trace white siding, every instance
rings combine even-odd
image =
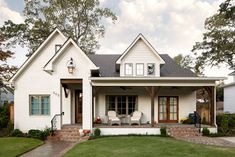
[[[136,63],[144,63],[144,76],[147,76],[147,63],[155,63],[155,76],[159,77],[160,75],[160,62],[159,58],[157,58],[156,54],[154,54],[150,48],[144,43],[142,39],[139,39],[136,43],[130,50],[122,60],[120,67],[120,76],[125,76],[125,63],[132,63],[133,65],[133,76],[136,76]]]
[[[55,69],[52,75],[44,71],[43,72],[43,67],[55,53],[55,44],[63,44],[64,38],[57,35],[44,47],[36,58],[24,72],[17,79],[15,83],[15,123],[14,121],[15,127],[25,132],[31,129],[44,129],[51,126],[50,122],[54,115],[65,111],[65,115],[63,117],[62,124],[69,124],[75,121],[71,117],[71,112],[73,116],[75,114],[71,111],[74,111],[73,107],[71,107],[71,91],[69,94],[68,98],[65,98],[63,89],[60,84],[60,79],[74,78],[83,80],[83,113],[87,113],[83,117],[83,129],[91,129],[91,103],[92,105],[91,96],[91,88],[90,81],[87,79],[90,75],[91,62],[82,55],[83,52],[74,47],[71,43],[67,48],[63,54],[56,60],[54,65]],[[34,116],[29,114],[29,94],[50,94],[50,115],[46,116]],[[73,75],[69,74],[67,68],[67,62],[72,56],[76,65],[75,72]],[[60,120],[57,124],[57,128],[60,129]]]
[[[226,112],[235,113],[235,86],[227,86],[229,87],[225,87],[224,90],[224,111]]]

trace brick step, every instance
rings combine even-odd
[[[62,127],[61,130],[57,130],[56,132],[56,136],[58,136],[60,140],[65,141],[77,142],[78,141],[81,139],[79,131],[80,127],[80,126],[73,125],[69,126],[71,125],[66,125]]]
[[[187,127],[173,126],[171,127],[167,127],[168,134],[173,137],[192,137],[201,136],[201,134],[200,134],[198,129],[194,127]]]

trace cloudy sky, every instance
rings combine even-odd
[[[139,33],[141,33],[146,37],[159,53],[166,53],[173,57],[180,53],[185,54],[191,54],[191,50],[196,41],[201,41],[204,28],[204,22],[206,18],[216,13],[222,0],[100,0],[103,7],[108,7],[115,12],[118,18],[118,19],[114,25],[111,21],[107,21],[106,33],[104,38],[100,40],[101,47],[96,53],[103,54],[114,53],[118,54],[122,53]],[[24,19],[22,12],[24,5],[23,0],[0,0],[0,27],[4,22],[4,21],[9,19],[17,23],[21,23]],[[219,68],[207,68],[206,73],[207,76],[226,76],[229,72],[226,67],[222,66]],[[20,66],[25,59],[26,49],[22,49],[18,48],[14,59],[9,62],[12,64]]]

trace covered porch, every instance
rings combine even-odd
[[[168,78],[154,78],[150,79],[140,78],[91,78],[92,84],[92,110],[93,128],[159,128],[163,125],[173,125],[171,124],[182,126],[179,121],[183,118],[187,118],[191,112],[193,114],[196,109],[196,91],[204,87],[210,96],[210,109],[209,107],[210,114],[209,125],[216,128],[215,117],[215,78],[212,80],[203,79],[195,80],[191,79],[185,80],[185,78],[178,79]],[[112,125],[109,124],[108,111],[115,111],[121,123]],[[140,121],[140,125],[136,124],[130,124],[130,118],[135,110],[142,113]],[[97,118],[101,118],[101,121],[97,123]]]

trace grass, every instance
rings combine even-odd
[[[0,138],[0,157],[14,157],[23,154],[23,153],[28,151],[44,143],[41,141],[36,139],[30,138],[12,137],[6,137],[4,138]]]
[[[91,140],[78,144],[64,155],[64,157],[74,157],[78,156],[87,157],[110,157],[108,156],[117,157],[230,157],[235,156],[235,148],[229,148],[209,146],[197,144],[176,140],[172,138],[166,137],[144,136],[119,136],[117,137],[112,137],[100,138],[93,140]]]

